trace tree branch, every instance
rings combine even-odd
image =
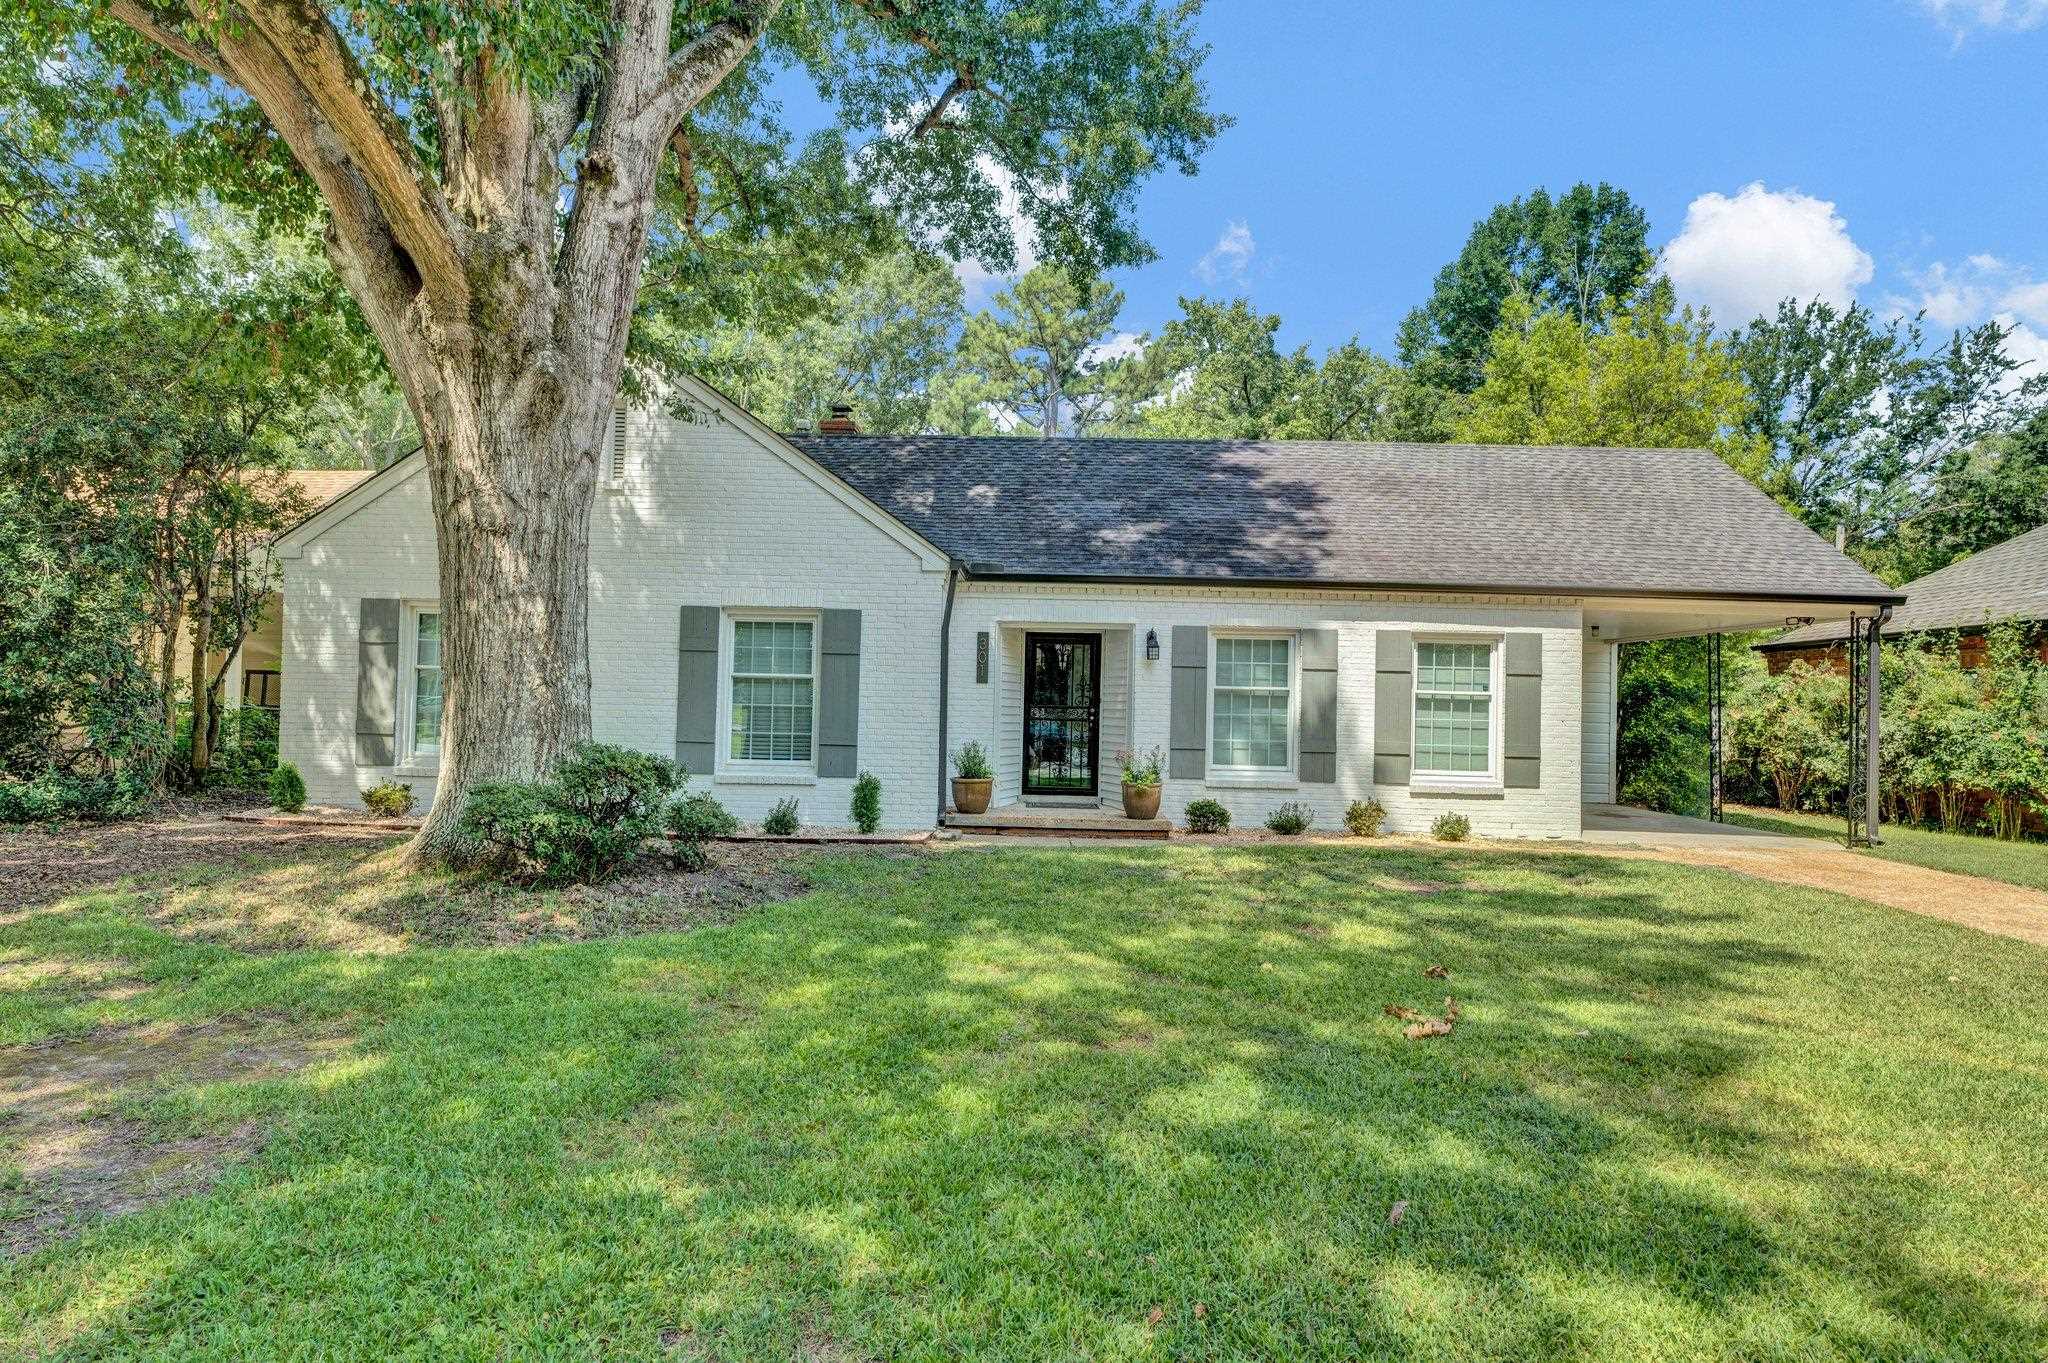
[[[170,23],[160,19],[142,6],[137,0],[112,0],[107,11],[111,17],[206,73],[231,83],[237,83],[219,53],[209,44],[188,38]]]
[[[368,79],[326,16],[309,0],[243,0],[242,10],[279,55],[357,167],[396,237],[412,258],[424,284],[444,301],[466,309],[468,285],[459,247],[461,233],[440,192],[414,154],[408,135],[388,108],[372,93]]]
[[[661,123],[663,134],[709,95],[753,49],[780,8],[783,0],[742,0],[740,17],[721,20],[691,40],[670,57],[654,87],[647,107]]]
[[[921,140],[940,125],[949,106],[959,96],[979,88],[972,78],[964,74],[956,74],[952,80],[926,114],[913,129],[912,136]]]

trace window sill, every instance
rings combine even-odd
[[[713,784],[741,786],[745,785],[786,786],[817,786],[818,778],[814,772],[805,771],[799,772],[746,771],[729,770],[715,773],[712,778]]]
[[[1504,798],[1505,787],[1497,782],[1466,783],[1418,780],[1411,779],[1409,790],[1411,795],[1437,797]]]
[[[438,779],[439,770],[438,761],[422,761],[415,758],[403,762],[392,768],[392,775],[399,778]]]
[[[1205,786],[1214,788],[1253,789],[1291,791],[1300,789],[1300,781],[1290,774],[1227,773],[1211,773],[1204,781]]]

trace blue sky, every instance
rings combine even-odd
[[[2048,365],[2048,0],[1809,0],[1703,5],[1594,3],[1281,3],[1277,0],[1210,0],[1200,28],[1213,49],[1206,69],[1215,107],[1237,119],[1192,179],[1165,177],[1146,186],[1139,219],[1160,260],[1115,278],[1128,295],[1125,326],[1156,331],[1182,293],[1243,294],[1284,319],[1283,340],[1319,350],[1352,337],[1387,352],[1400,319],[1490,206],[1533,188],[1607,179],[1643,204],[1680,291],[1731,323],[1748,300],[1814,294],[1887,308],[1927,306],[1941,328],[1997,315],[2028,327],[2018,346]]]

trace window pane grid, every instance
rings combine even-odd
[[[443,696],[441,666],[441,633],[438,613],[422,611],[415,616],[412,750],[416,753],[438,753],[443,719]]]
[[[734,629],[729,756],[738,761],[806,762],[812,758],[814,705],[813,660],[813,624],[807,621],[736,621]]]
[[[1284,769],[1289,766],[1290,672],[1291,640],[1283,638],[1220,638],[1216,640],[1211,761],[1218,767]]]
[[[1492,699],[1491,694],[1493,644],[1423,643],[1417,645],[1414,760],[1415,770],[1454,774],[1485,774],[1491,770]]]

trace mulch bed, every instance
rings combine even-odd
[[[76,823],[0,828],[0,912],[42,904],[80,891],[113,886],[130,877],[151,877],[193,866],[228,863],[251,857],[280,858],[340,841],[367,844],[395,839],[396,834],[375,829],[314,825],[291,827],[226,821],[219,801],[189,801],[170,804],[150,818],[103,824]]]

